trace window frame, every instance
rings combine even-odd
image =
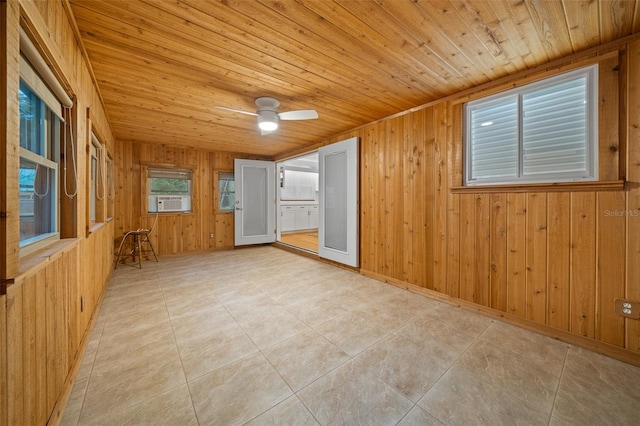
[[[235,176],[233,171],[222,171],[217,173],[217,186],[218,190],[217,205],[217,211],[221,213],[229,213],[234,212],[235,208]],[[223,191],[221,183],[222,180],[230,181],[234,181],[234,191]],[[229,194],[233,194],[233,199],[231,202],[231,206],[227,208],[222,208],[222,200],[225,195],[228,196]],[[222,179],[225,177],[229,177],[230,175],[231,179]]]
[[[145,210],[146,214],[187,214],[193,212],[193,190],[194,186],[193,182],[194,176],[193,168],[189,167],[146,166],[145,170],[147,174],[143,184],[146,195]],[[151,180],[159,177],[154,177],[155,172],[161,175],[168,175],[164,179],[188,180],[187,194],[153,194],[151,187]],[[157,211],[157,196],[178,196],[187,197],[187,207],[180,210],[161,212]],[[152,207],[152,200],[155,200],[155,206]],[[172,179],[171,175],[179,176]],[[185,178],[180,176],[187,176],[189,176]]]
[[[509,185],[524,185],[591,182],[598,180],[598,152],[599,148],[598,133],[598,122],[599,118],[598,103],[598,64],[592,64],[548,77],[511,89],[463,103],[463,187],[475,187]],[[522,100],[525,95],[580,78],[586,78],[587,96],[586,119],[586,173],[566,172],[558,171],[541,174],[535,177],[523,175],[524,152]],[[518,131],[517,149],[518,151],[516,177],[472,178],[472,157],[471,122],[470,118],[472,112],[482,107],[511,97],[517,97],[517,121]]]
[[[106,217],[107,221],[112,220],[114,216],[115,204],[115,186],[114,181],[113,160],[108,151],[106,154],[106,181],[107,189],[106,187],[107,205],[107,215]]]
[[[91,226],[104,222],[103,202],[105,197],[105,193],[104,176],[102,160],[104,147],[95,134],[91,132],[89,147],[89,177],[88,181],[89,185],[89,222]],[[102,197],[100,195],[100,188],[102,188]]]
[[[58,103],[59,111],[53,110],[51,104],[53,96],[50,92],[43,94],[43,91],[48,91],[41,78],[24,58],[21,59],[20,79],[20,91],[28,90],[31,96],[37,100],[36,108],[40,110],[37,114],[35,127],[29,133],[38,140],[30,142],[28,147],[23,145],[23,123],[22,109],[20,113],[20,143],[19,160],[35,164],[36,176],[40,167],[44,167],[48,174],[46,179],[48,183],[47,192],[40,198],[50,197],[50,210],[47,214],[50,231],[31,236],[23,239],[21,233],[19,241],[20,256],[28,255],[60,239],[60,217],[59,184],[60,174],[58,162],[62,138],[63,120],[61,116],[62,105]],[[22,212],[20,218],[20,225],[21,231],[23,225]],[[38,195],[34,187],[32,198]],[[35,222],[36,218],[35,210],[33,216]]]

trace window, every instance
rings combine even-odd
[[[465,185],[583,181],[597,180],[597,65],[594,65],[465,104]]]
[[[107,155],[106,160],[107,186],[107,218],[110,219],[114,217],[114,210],[115,190],[113,172],[113,161],[110,155]]]
[[[61,132],[61,118],[43,101],[41,96],[22,78],[19,89],[20,121],[20,159],[19,180],[20,202],[20,248],[32,245],[34,250],[42,245],[37,243],[59,238],[58,229],[58,163]],[[61,110],[60,104],[57,109]]]
[[[147,173],[148,212],[191,212],[192,181],[192,171],[187,169],[148,168]]]
[[[102,204],[100,202],[104,200],[105,191],[103,167],[101,159],[102,159],[102,146],[96,136],[92,132],[91,136],[90,155],[90,210],[90,221],[92,224],[96,222],[96,217],[101,223],[104,214],[101,212]]]
[[[218,173],[218,195],[219,193],[218,211],[225,212],[234,211],[235,201],[235,182],[233,173]]]

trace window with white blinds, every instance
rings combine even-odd
[[[597,64],[540,81],[515,89],[465,104],[465,185],[583,181],[597,180]]]

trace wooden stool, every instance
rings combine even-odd
[[[137,265],[141,270],[143,253],[152,253],[157,263],[158,259],[152,243],[149,237],[157,224],[158,216],[157,212],[153,225],[150,229],[141,229],[125,232],[119,247],[114,269],[117,269],[121,257],[132,256],[132,267],[136,262],[136,256],[138,259]],[[128,246],[131,249],[127,252],[123,253],[123,249]],[[144,246],[148,244],[148,248]],[[127,244],[127,239],[130,242]]]

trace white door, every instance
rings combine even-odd
[[[359,267],[359,232],[358,209],[358,137],[319,148],[319,256],[354,267]]]
[[[235,183],[235,246],[243,245],[269,243],[275,241],[275,162],[236,159],[234,163]]]

